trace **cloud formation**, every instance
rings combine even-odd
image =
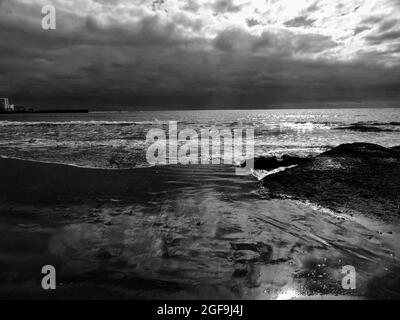
[[[104,108],[108,109],[184,108],[267,107],[271,104],[287,102],[381,99],[399,99],[398,86],[400,82],[400,7],[396,0],[335,0],[251,0],[133,0],[83,0],[76,2],[61,0],[50,1],[55,6],[57,14],[57,30],[45,30],[41,28],[41,6],[49,4],[48,0],[2,0],[0,6],[0,96],[8,96],[17,103],[39,106]]]

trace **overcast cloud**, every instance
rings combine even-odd
[[[0,0],[0,96],[9,96],[13,102],[41,107],[86,107],[103,109],[192,108],[250,108],[267,107],[275,103],[318,101],[389,100],[400,98],[400,2],[396,0],[251,0],[155,0]],[[57,29],[44,31],[41,27],[41,7],[52,3],[57,11]]]

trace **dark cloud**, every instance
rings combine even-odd
[[[389,41],[396,41],[400,40],[400,30],[398,31],[392,31],[386,32],[379,34],[371,35],[367,37],[366,38],[368,42],[375,44],[380,44]]]
[[[274,103],[286,102],[400,98],[398,87],[400,80],[400,69],[388,65],[399,51],[399,46],[394,43],[384,52],[379,53],[369,50],[358,54],[357,59],[334,59],[329,57],[330,50],[340,45],[330,36],[305,30],[308,19],[305,15],[299,28],[290,29],[279,26],[258,31],[256,25],[263,17],[254,18],[254,28],[247,28],[244,19],[241,27],[224,27],[202,36],[203,29],[207,30],[207,20],[200,19],[200,2],[188,1],[185,10],[171,14],[161,10],[151,11],[152,1],[142,1],[144,8],[123,7],[123,19],[113,15],[105,17],[91,13],[73,14],[68,10],[57,9],[57,30],[45,31],[40,28],[41,8],[37,5],[0,1],[2,8],[0,15],[0,95],[9,96],[13,102],[38,107],[85,107],[102,109],[123,108],[140,109],[154,107],[163,108],[264,107]],[[373,34],[369,34],[367,40],[378,43],[396,39],[399,35],[393,24],[389,29],[391,18],[374,18],[377,20],[362,21],[359,28],[369,28]],[[233,1],[218,1],[220,13],[237,12]],[[119,3],[105,7],[107,11],[118,10]],[[166,0],[162,7],[168,9]],[[211,8],[206,7],[208,16]]]
[[[384,43],[390,41],[395,41],[400,39],[400,30],[398,30],[400,23],[397,18],[386,18],[382,16],[372,16],[365,19],[361,22],[361,26],[371,29],[375,30],[367,36],[365,40],[374,45]]]
[[[225,30],[218,34],[214,40],[214,44],[217,49],[227,52],[236,52],[249,53],[262,52],[268,55],[293,56],[299,53],[317,53],[335,47],[337,44],[328,36],[316,34],[298,34],[287,31],[276,33],[266,31],[258,36],[252,35],[241,29],[236,28]]]
[[[363,19],[361,22],[362,25],[374,26],[381,23],[384,19],[384,17],[380,16],[370,16],[370,17]]]
[[[233,0],[216,0],[212,3],[212,7],[215,13],[237,12],[239,12],[243,6],[244,5],[235,5]]]
[[[32,44],[33,46],[42,44],[48,47],[60,46],[95,45],[120,46],[166,46],[182,44],[187,44],[188,41],[177,28],[176,24],[167,21],[163,21],[157,16],[144,16],[138,19],[133,23],[122,23],[116,20],[105,23],[100,22],[95,16],[89,16],[77,17],[58,10],[57,29],[53,31],[46,32],[41,29],[39,15],[37,21],[21,23],[21,21],[10,19],[6,16],[0,20],[0,33],[5,39],[9,41],[8,45],[12,45],[20,46],[22,42],[26,45]]]
[[[313,19],[309,19],[308,17],[304,16],[301,16],[297,17],[285,22],[284,25],[288,27],[312,27],[314,22],[317,20]]]
[[[394,27],[399,24],[399,20],[397,19],[391,19],[384,21],[379,27],[379,31],[382,32],[388,31]]]
[[[356,35],[365,31],[370,30],[371,30],[371,27],[365,26],[359,26],[355,28],[354,31],[354,35]]]
[[[318,1],[316,1],[306,9],[307,12],[312,13],[318,11],[320,9],[318,3]]]
[[[246,24],[250,27],[257,26],[255,25],[259,25],[262,23],[256,19],[252,18],[248,18],[247,20],[246,18]]]
[[[375,26],[379,26],[382,23],[383,19],[381,16],[370,16],[370,17],[363,19],[359,24],[354,30],[354,35],[356,35],[363,32],[368,30],[372,30]]]

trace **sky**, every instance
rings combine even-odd
[[[400,0],[131,0],[0,0],[0,96],[9,97],[12,103],[40,107],[66,108],[87,107],[91,109],[117,110],[239,108],[267,108],[274,105],[310,103],[345,101],[400,100]],[[42,6],[50,4],[56,8],[56,30],[42,30]]]

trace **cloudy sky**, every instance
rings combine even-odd
[[[400,0],[133,0],[0,0],[0,96],[9,96],[13,102],[41,107],[86,107],[104,109],[191,108],[259,108],[281,103],[331,101],[400,100]],[[43,30],[41,26],[41,7],[50,3],[56,8],[57,30]]]

